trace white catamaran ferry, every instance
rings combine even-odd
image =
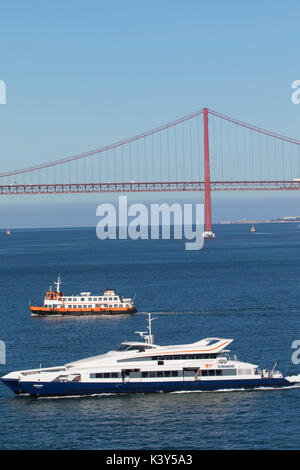
[[[59,275],[53,290],[51,285],[45,295],[43,306],[36,306],[30,305],[31,314],[34,315],[44,316],[55,315],[88,315],[107,314],[111,315],[116,314],[131,314],[137,311],[135,307],[134,302],[131,298],[125,298],[119,295],[112,289],[105,289],[103,296],[95,295],[90,292],[82,292],[76,295],[64,295],[61,289],[61,279]]]
[[[279,371],[275,370],[275,366],[270,370],[260,370],[257,365],[241,362],[234,356],[228,355],[227,347],[234,340],[219,338],[206,338],[191,344],[160,346],[155,344],[151,329],[152,317],[148,314],[148,332],[136,332],[142,337],[144,341],[123,342],[119,348],[97,356],[84,359],[58,367],[12,372],[2,377],[2,381],[17,394],[28,394],[35,397],[44,396],[62,396],[85,395],[108,393],[198,391],[207,391],[219,389],[228,389],[290,386],[295,383],[283,377]]]

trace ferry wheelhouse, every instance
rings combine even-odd
[[[59,275],[53,290],[51,285],[44,298],[43,307],[30,305],[31,315],[38,315],[89,315],[106,314],[110,315],[119,314],[131,314],[137,311],[135,307],[134,302],[131,298],[125,298],[117,294],[114,289],[106,289],[103,295],[94,295],[89,292],[82,292],[76,295],[64,295],[61,289],[61,279]]]
[[[276,365],[270,370],[261,370],[257,365],[239,361],[236,356],[231,356],[226,348],[234,340],[222,338],[206,338],[190,344],[163,346],[155,345],[151,329],[152,318],[149,313],[147,332],[136,332],[142,337],[144,341],[124,341],[120,347],[104,354],[66,364],[58,367],[12,372],[2,377],[2,381],[17,394],[28,394],[35,397],[44,396],[61,396],[88,395],[106,393],[128,393],[192,391],[209,391],[221,389],[234,389],[264,387],[276,387],[290,386],[294,384],[276,370]]]

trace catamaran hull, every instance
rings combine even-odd
[[[219,390],[250,389],[262,387],[286,387],[295,384],[283,378],[258,378],[259,379],[224,380],[200,381],[154,382],[133,382],[103,383],[71,382],[40,382],[20,381],[19,386],[19,390],[35,397],[44,396],[62,396],[89,395],[105,393],[136,393],[159,392],[168,393],[166,392],[193,391],[210,391]],[[13,389],[9,383],[4,379],[2,379],[4,383]],[[15,393],[21,393],[16,391],[14,389]]]

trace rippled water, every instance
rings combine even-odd
[[[157,319],[153,325],[156,344],[167,344],[193,342],[207,336],[221,336],[235,339],[230,348],[241,359],[270,369],[277,360],[284,375],[300,374],[300,367],[291,363],[292,342],[299,338],[300,291],[299,287],[300,229],[294,224],[258,225],[256,234],[250,234],[248,226],[217,226],[217,239],[207,241],[204,249],[197,252],[185,251],[182,241],[98,241],[93,230],[14,231],[9,239],[1,234],[0,339],[7,343],[7,365],[0,365],[1,376],[11,370],[56,365],[105,352],[126,339],[134,339],[134,331],[145,329],[145,312],[154,312]],[[300,388],[269,390],[193,393],[116,395],[74,398],[36,399],[14,396],[1,382],[0,387],[0,449],[130,449],[299,448],[299,404]],[[104,288],[112,287],[125,295],[135,296],[139,313],[132,316],[72,318],[33,318],[29,315],[28,302],[39,303],[45,290],[58,274],[62,275],[64,292],[68,295],[82,290],[101,294]]]

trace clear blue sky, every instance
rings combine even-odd
[[[299,2],[254,1],[250,2],[230,1],[177,0],[123,1],[70,0],[45,2],[28,0],[2,3],[0,37],[0,79],[7,83],[7,105],[0,105],[0,136],[1,172],[48,161],[88,150],[157,126],[205,106],[266,128],[300,138],[300,107],[291,103],[291,82],[300,78],[299,61]]]

